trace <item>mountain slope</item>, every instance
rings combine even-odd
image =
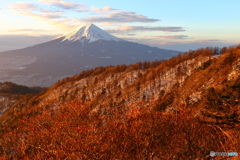
[[[18,101],[7,110],[0,118],[0,137],[1,143],[0,156],[9,158],[47,159],[51,158],[60,159],[166,159],[211,159],[209,152],[219,150],[226,152],[239,152],[240,101],[240,46],[235,46],[216,51],[216,48],[206,48],[181,54],[168,60],[138,63],[130,65],[125,65],[101,67],[82,72],[78,75],[66,78],[47,89],[37,94]],[[222,52],[219,56],[214,54]]]
[[[156,47],[152,47],[145,45],[125,41],[113,36],[94,25],[90,24],[91,25],[84,25],[74,31],[59,37],[51,41],[25,48],[6,52],[0,52],[0,69],[1,73],[0,78],[1,81],[10,81],[19,84],[30,86],[48,86],[65,77],[74,75],[84,70],[85,70],[100,66],[127,64],[131,64],[143,61],[152,61],[158,59],[164,59],[169,58],[177,54],[177,51],[160,49]]]
[[[169,112],[178,110],[179,106],[190,107],[194,107],[193,114],[201,115],[205,111],[210,111],[207,106],[218,106],[227,104],[231,108],[228,114],[235,114],[235,107],[239,107],[239,78],[240,74],[239,69],[240,62],[238,49],[233,50],[230,47],[229,51],[219,56],[214,56],[213,50],[206,48],[174,57],[168,60],[139,63],[132,65],[126,65],[103,67],[99,67],[88,71],[84,71],[78,75],[64,79],[55,84],[48,89],[36,96],[31,98],[28,104],[24,103],[24,105],[19,104],[15,104],[15,106],[27,107],[31,108],[32,104],[39,104],[44,105],[56,102],[65,103],[69,101],[73,101],[87,102],[96,109],[103,104],[108,106],[117,105],[123,105],[127,108],[133,105],[151,106],[157,110]],[[212,95],[216,97],[220,97],[219,104],[211,100]]]
[[[0,81],[0,116],[6,111],[7,111],[9,107],[10,107],[14,104],[19,100],[25,98],[23,97],[28,97],[43,90],[45,88],[35,87],[28,87],[15,84],[10,82],[6,82],[2,83]],[[28,96],[26,96],[27,94]]]

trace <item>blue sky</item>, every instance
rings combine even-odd
[[[161,0],[135,1],[131,1],[123,0],[119,1],[107,0],[84,0],[80,1],[72,0],[4,0],[0,0],[0,18],[2,22],[0,26],[0,51],[20,48],[25,47],[50,40],[62,34],[69,32],[83,23],[93,23],[103,29],[116,36],[130,41],[147,44],[152,46],[156,46],[160,48],[172,49],[182,51],[210,46],[227,46],[235,44],[239,44],[240,36],[240,12],[239,8],[240,4],[240,0],[231,0],[227,1],[219,0],[203,0],[199,1],[183,0],[171,0],[165,1]]]

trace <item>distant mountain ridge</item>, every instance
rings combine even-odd
[[[50,41],[25,48],[6,52],[0,52],[0,82],[9,81],[22,85],[47,87],[51,85],[62,78],[74,75],[80,73],[81,71],[91,69],[95,67],[102,66],[125,64],[131,64],[143,61],[151,61],[155,60],[166,59],[176,55],[179,53],[178,51],[168,50],[158,48],[126,41],[111,35],[92,24],[89,24],[81,26],[75,30],[54,39]]]

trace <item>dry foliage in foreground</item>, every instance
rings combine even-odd
[[[190,112],[182,110],[177,114],[165,114],[155,111],[149,111],[149,109],[141,109],[138,107],[134,107],[126,112],[122,110],[125,107],[105,107],[104,113],[94,112],[84,104],[76,103],[73,102],[66,105],[60,105],[52,111],[46,111],[40,114],[33,116],[21,118],[14,127],[5,129],[1,134],[0,149],[2,159],[97,159],[140,159],[168,159],[211,159],[209,156],[210,151],[233,152],[239,152],[239,139],[234,132],[224,131],[220,127],[201,122],[199,118],[192,116]]]

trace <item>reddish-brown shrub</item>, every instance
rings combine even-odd
[[[201,122],[197,117],[191,116],[190,112],[182,110],[177,114],[164,114],[160,112],[155,112],[144,109],[138,107],[134,107],[127,112],[123,113],[121,107],[104,108],[104,112],[90,110],[86,105],[78,103],[70,103],[66,105],[60,105],[54,109],[42,113],[32,117],[25,117],[18,121],[16,127],[11,129],[3,135],[4,137],[1,141],[1,145],[3,149],[2,156],[8,159],[14,158],[19,159],[200,159],[198,158],[206,159],[209,155],[210,151],[236,151],[237,145],[231,141],[235,139],[230,134],[218,127]]]

